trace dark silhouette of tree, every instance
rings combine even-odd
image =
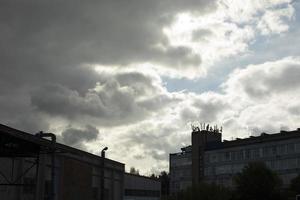
[[[150,178],[157,179],[159,178],[153,173],[150,175]]]
[[[130,172],[128,173],[132,174],[139,175],[139,170],[134,168],[135,167],[131,167],[130,170]]]
[[[162,171],[158,177],[159,181],[160,179],[161,185],[161,194],[162,198],[164,198],[168,196],[169,196],[169,191],[170,179],[169,175],[166,171]]]
[[[291,180],[290,189],[291,191],[297,193],[295,194],[300,194],[300,173],[298,176]]]
[[[242,171],[241,173],[237,174],[234,178],[234,182],[236,185],[236,191],[239,199],[248,200],[271,200],[280,199],[280,187],[282,183],[278,175],[267,167],[264,163],[260,162],[254,162],[248,164]]]

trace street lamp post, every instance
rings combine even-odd
[[[52,183],[51,190],[51,194],[50,198],[51,200],[55,200],[55,193],[56,193],[55,189],[56,185],[55,180],[55,169],[56,165],[55,160],[55,155],[56,135],[52,133],[45,133],[41,131],[40,132],[35,134],[37,137],[42,138],[51,138],[52,143],[51,162],[51,179]]]
[[[104,186],[105,180],[104,182],[105,178],[104,174],[105,170],[104,171],[105,163],[105,151],[108,150],[108,147],[106,147],[102,149],[101,154],[101,160],[102,158],[101,166],[102,164],[101,169],[101,200],[104,200],[104,192],[105,188]]]

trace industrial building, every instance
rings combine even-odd
[[[125,195],[126,187],[134,191],[141,190],[145,192],[139,195],[140,199],[149,200],[147,184],[152,185],[155,189],[149,187],[150,193],[156,190],[156,194],[160,194],[160,182],[151,180],[144,177],[137,177],[142,184],[135,185],[125,174],[125,164],[105,158],[105,147],[102,151],[102,157],[83,151],[62,144],[56,143],[54,134],[48,133],[39,133],[34,135],[2,125],[0,126],[0,199],[11,200],[108,200],[116,200],[129,199]],[[152,200],[158,200],[160,197],[151,199]]]
[[[124,200],[160,200],[161,196],[161,184],[159,180],[157,179],[152,178],[133,174],[125,173],[124,182],[125,180],[124,187],[125,187],[124,192]]]
[[[186,188],[187,176],[185,175],[191,172],[190,180],[192,184],[196,184],[202,181],[210,183],[222,184],[223,186],[234,187],[232,180],[234,175],[241,171],[249,162],[260,161],[265,163],[269,168],[277,173],[283,181],[283,186],[287,187],[292,179],[296,177],[300,172],[300,129],[292,131],[281,131],[280,133],[272,134],[263,133],[258,136],[252,136],[248,138],[240,139],[238,138],[232,141],[222,140],[222,132],[216,129],[200,129],[197,127],[193,129],[192,136],[192,143],[191,148],[188,152],[184,151],[176,154],[170,154],[170,189],[173,194],[181,190]],[[184,165],[184,163],[190,163],[190,165],[185,165],[186,170],[190,171],[185,174],[175,165]],[[188,161],[183,161],[185,159]]]

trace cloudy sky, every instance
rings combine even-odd
[[[107,154],[109,158],[125,163],[128,170],[132,165],[145,174],[168,169],[168,153],[179,151],[182,146],[190,144],[191,123],[204,123],[223,125],[224,139],[233,139],[237,137],[246,137],[264,132],[274,133],[280,130],[292,130],[300,126],[300,1],[296,0],[129,0],[101,0],[97,1],[69,0],[1,0],[0,8],[0,123],[33,133],[41,130],[56,133],[60,142],[94,153],[98,155],[103,147],[108,146]]]

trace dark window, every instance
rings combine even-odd
[[[295,151],[295,146],[292,142],[292,144],[288,144],[288,153],[294,153]]]
[[[272,151],[272,155],[276,155],[277,154],[277,150],[276,146],[273,146],[271,147]]]
[[[225,160],[228,161],[230,160],[230,152],[226,152],[225,155]]]
[[[245,149],[245,157],[246,159],[250,159],[250,154],[251,156],[250,151],[248,148],[246,151]]]

